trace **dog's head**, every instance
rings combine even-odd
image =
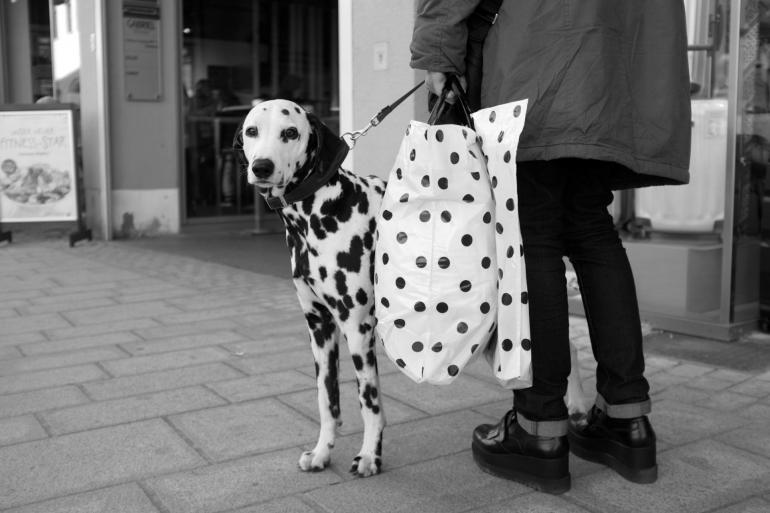
[[[250,110],[236,135],[234,143],[236,151],[241,150],[248,177],[248,182],[268,192],[272,189],[274,194],[285,189],[288,184],[300,178],[298,174],[313,158],[318,145],[314,127],[317,122],[312,114],[307,113],[299,105],[287,100],[277,99],[259,103]]]

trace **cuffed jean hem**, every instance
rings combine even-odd
[[[636,403],[620,404],[613,405],[608,403],[601,394],[597,394],[595,402],[597,408],[607,413],[610,418],[623,419],[630,419],[640,417],[649,414],[651,411],[651,402],[648,398],[646,401]]]
[[[516,417],[517,423],[529,434],[534,436],[549,437],[559,437],[567,435],[568,427],[568,420],[546,421],[532,421],[517,412]]]

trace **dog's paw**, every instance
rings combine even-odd
[[[354,458],[350,469],[350,473],[359,477],[369,477],[380,473],[381,467],[381,461],[380,457],[370,455],[360,454]]]
[[[308,472],[318,472],[323,470],[330,464],[330,455],[328,451],[324,454],[319,451],[305,451],[301,456],[298,463],[301,470]]]

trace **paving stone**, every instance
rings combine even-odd
[[[229,366],[221,363],[210,363],[206,364],[148,373],[98,381],[94,381],[81,385],[88,395],[97,400],[106,400],[189,386],[215,382],[243,377],[244,374]]]
[[[50,353],[56,353],[66,351],[103,346],[108,346],[141,340],[138,336],[126,331],[120,332],[108,333],[92,336],[86,336],[70,339],[59,339],[52,341],[22,344],[20,347],[24,354],[28,356]]]
[[[755,377],[755,374],[746,372],[737,371],[729,369],[723,369],[718,368],[714,372],[709,375],[715,378],[735,383],[739,383],[751,378]]]
[[[719,391],[724,390],[734,385],[735,382],[717,378],[712,373],[705,376],[695,378],[687,382],[687,387],[695,388],[706,391]]]
[[[580,504],[593,511],[606,511],[616,513],[646,512],[667,513],[697,513],[709,511],[751,496],[770,485],[770,461],[732,448],[718,441],[706,440],[664,452],[658,456],[659,476],[655,483],[642,486],[626,481],[611,470],[607,470],[574,480],[572,488],[564,497]]]
[[[691,388],[688,386],[680,385],[678,386],[672,386],[657,394],[653,394],[654,401],[659,401],[668,399],[690,404],[700,401],[702,401],[710,397],[710,393],[702,390]]]
[[[741,416],[753,420],[770,422],[770,405],[758,403],[756,403],[746,407],[738,412]]]
[[[243,336],[232,331],[214,331],[214,332],[191,334],[175,337],[150,340],[141,340],[134,342],[121,344],[121,348],[133,355],[139,355],[173,351],[208,346],[221,345],[230,342],[243,340]]]
[[[711,395],[701,400],[695,401],[695,405],[723,411],[739,411],[756,402],[756,398],[727,391],[723,391]]]
[[[288,394],[301,390],[312,389],[315,396],[316,386],[315,379],[293,370],[263,374],[215,383],[208,386],[231,402],[239,402],[283,394]]]
[[[84,301],[88,301],[94,299],[102,299],[111,297],[115,294],[114,290],[102,288],[75,292],[67,292],[62,288],[58,287],[52,289],[47,295],[39,297],[29,298],[28,304],[40,306],[41,305],[46,305],[68,303],[72,305],[77,305]]]
[[[26,373],[15,375],[0,377],[0,395],[40,389],[58,386],[85,382],[108,377],[98,366],[91,364],[83,365]]]
[[[305,494],[327,511],[338,513],[361,513],[361,504],[366,504],[367,513],[387,512],[454,513],[500,503],[507,498],[515,505],[514,497],[528,493],[532,490],[514,482],[493,477],[482,472],[473,462],[470,450],[466,450],[461,453],[438,458],[421,463],[400,468],[398,472],[385,472],[375,478],[351,480],[332,487],[319,488]]]
[[[226,402],[202,387],[191,387],[106,401],[99,402],[41,413],[41,417],[48,426],[53,435],[57,435],[130,422],[222,405]]]
[[[145,340],[149,340],[183,336],[223,330],[229,330],[234,327],[234,323],[227,319],[216,319],[175,325],[157,325],[153,327],[135,329],[132,331]]]
[[[194,441],[196,447],[214,461],[221,461],[232,458],[301,444],[317,440],[318,425],[274,399],[266,399],[257,401],[214,408],[170,417],[171,422],[190,439]]]
[[[44,305],[34,305],[18,308],[19,313],[23,315],[32,315],[50,313],[68,312],[75,310],[114,306],[116,302],[110,298],[92,298],[94,299],[82,300],[75,302],[69,301],[65,299],[60,302],[43,304]]]
[[[107,371],[116,376],[132,375],[195,365],[215,361],[228,359],[231,355],[223,349],[212,347],[203,348],[142,356],[107,361],[102,364]]]
[[[122,485],[51,500],[23,507],[6,510],[6,513],[137,513],[158,513],[158,511],[147,496],[136,483]]]
[[[131,303],[161,300],[168,300],[198,294],[194,289],[170,286],[165,286],[156,290],[134,291],[122,291],[121,295],[115,298],[119,303]]]
[[[60,314],[76,325],[83,325],[100,324],[108,322],[113,323],[133,319],[139,319],[148,317],[159,319],[165,316],[177,313],[178,309],[160,301],[155,301],[151,302],[119,304],[119,305],[70,311]]]
[[[31,415],[0,419],[0,446],[9,445],[48,437],[46,432],[37,420]]]
[[[770,458],[770,431],[766,425],[758,423],[749,427],[744,427],[718,436],[717,439],[728,444],[745,450],[753,454],[761,455]]]
[[[58,283],[65,286],[70,285],[82,286],[85,284],[108,283],[112,283],[116,281],[124,281],[141,280],[144,276],[111,266],[107,266],[100,267],[92,265],[87,268],[74,269],[67,273],[58,273],[55,275]],[[74,264],[79,265],[80,263]]]
[[[0,319],[6,319],[20,316],[18,311],[11,309],[0,309]]]
[[[745,421],[733,413],[704,408],[670,400],[663,400],[655,404],[650,415],[650,419],[659,439],[675,445],[679,445],[731,430],[741,426]]]
[[[115,347],[101,347],[97,348],[68,351],[47,355],[29,356],[11,360],[0,361],[0,376],[5,376],[46,369],[74,366],[80,364],[90,363],[126,357],[126,353]]]
[[[179,438],[167,424],[160,420],[152,420],[68,435],[6,447],[0,449],[0,508],[7,508],[102,487],[147,476],[200,466],[203,462],[199,456]]]
[[[381,376],[381,387],[385,394],[394,397],[407,405],[432,414],[442,413],[509,398],[511,391],[498,386],[483,382],[474,378],[460,375],[452,384],[445,386],[438,386],[426,384],[417,384],[408,377],[400,373]],[[461,389],[463,393],[458,393]]]
[[[176,324],[199,321],[244,316],[254,316],[264,312],[264,308],[252,303],[253,304],[241,304],[224,308],[206,310],[180,313],[166,313],[154,315],[162,324]],[[178,311],[180,309],[173,308]]]
[[[714,371],[714,367],[710,367],[687,363],[682,363],[667,370],[670,374],[689,378],[693,378],[707,374]]]
[[[244,508],[240,508],[227,513],[316,513],[316,509],[304,503],[299,499],[294,497],[287,497],[267,502]]]
[[[245,340],[232,343],[224,344],[224,347],[231,352],[239,355],[248,357],[258,355],[263,355],[272,353],[303,349],[309,352],[311,351],[307,333],[292,335],[286,336],[284,335],[272,337],[267,340],[263,339],[257,340]],[[243,336],[247,336],[243,329],[236,329],[236,332]]]
[[[121,321],[100,322],[99,324],[92,324],[84,326],[76,326],[65,328],[53,329],[45,330],[45,334],[50,340],[63,339],[69,339],[87,336],[93,336],[110,333],[135,330],[160,326],[158,322],[149,318],[137,318]]]
[[[308,369],[313,373],[314,365],[314,361],[312,353],[309,349],[303,349],[262,355],[255,357],[245,357],[236,359],[231,362],[232,365],[246,373],[251,375],[291,369]]]
[[[77,388],[73,386],[61,387],[0,396],[0,417],[10,417],[57,408],[77,405],[89,402],[87,397]]]
[[[664,372],[660,372],[647,377],[650,387],[650,394],[657,394],[671,387],[679,386],[687,382],[689,378],[671,374],[667,370]]]
[[[770,509],[770,502],[757,497],[755,497],[727,507],[719,510],[719,513],[767,513]]]
[[[340,482],[340,478],[332,472],[304,473],[298,469],[297,462],[299,455],[296,449],[291,449],[258,456],[239,459],[234,461],[170,475],[147,479],[146,485],[156,499],[161,502],[167,513],[215,513],[281,497],[285,497],[321,487],[328,487]]]
[[[363,431],[363,423],[360,410],[357,388],[354,381],[342,381],[340,385],[340,402],[342,425],[338,429],[339,434],[345,434]],[[386,420],[390,425],[424,417],[424,413],[400,402],[383,391],[384,399],[383,404]],[[281,396],[281,400],[307,416],[317,420],[319,416],[317,396],[317,390],[313,384],[313,388],[300,392]]]
[[[472,513],[510,513],[514,511],[517,513],[590,513],[590,511],[556,496],[536,493],[531,493],[503,502],[499,504],[478,509],[474,509]]]
[[[58,314],[54,313],[45,313],[47,314],[27,315],[3,320],[3,338],[7,340],[10,336],[27,332],[34,332],[57,328],[70,327],[71,325],[65,318]]]
[[[10,346],[0,346],[0,360],[3,360],[17,358],[23,356],[21,352],[16,347]]]
[[[19,333],[7,335],[3,333],[0,333],[0,346],[19,345],[21,344],[38,342],[48,340],[41,332],[28,332],[26,333]]]
[[[770,382],[757,379],[756,380],[752,379],[752,380],[745,381],[728,389],[731,391],[759,398],[770,396]]]

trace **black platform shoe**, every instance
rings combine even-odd
[[[510,410],[497,425],[479,425],[473,432],[472,450],[474,459],[481,469],[493,475],[518,482],[543,492],[554,494],[564,493],[570,489],[571,481],[568,465],[569,447],[566,436],[554,437],[545,437],[530,435],[517,423],[515,411]]]
[[[568,433],[570,448],[575,455],[584,459],[607,465],[629,481],[645,484],[654,482],[657,478],[656,449],[656,437],[648,418],[644,416],[628,419],[618,419],[609,417],[605,412],[595,406],[586,414],[571,418]]]

